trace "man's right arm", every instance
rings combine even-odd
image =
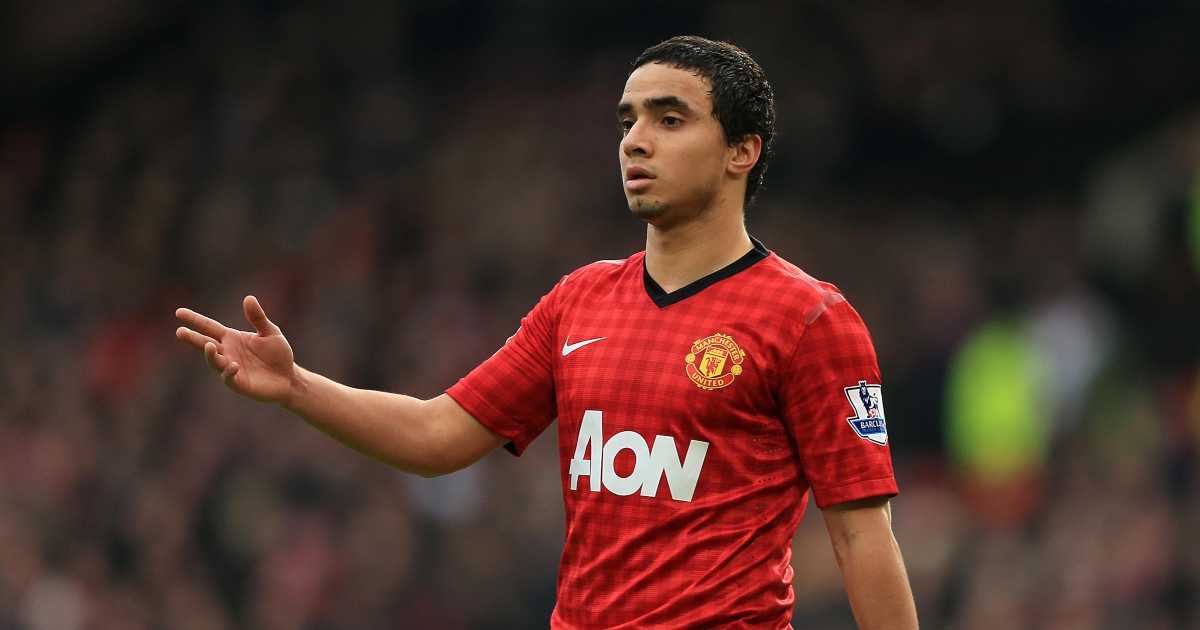
[[[444,394],[427,402],[409,396],[347,387],[295,365],[292,349],[277,326],[271,322],[254,296],[246,296],[243,310],[256,332],[238,331],[185,308],[175,313],[188,327],[179,327],[177,337],[203,352],[209,367],[220,373],[222,381],[237,393],[260,402],[278,404],[350,448],[390,466],[424,476],[436,476],[464,468],[509,441],[485,427],[453,399]]]
[[[443,394],[428,401],[398,394],[353,388],[296,366],[290,397],[282,406],[334,439],[366,456],[396,468],[427,477],[450,473],[470,465],[508,441],[481,424],[448,395]]]

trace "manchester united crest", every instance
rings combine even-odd
[[[734,341],[731,336],[719,333],[695,341],[686,357],[686,374],[698,387],[708,390],[716,390],[730,385],[743,370],[741,366],[747,355]]]

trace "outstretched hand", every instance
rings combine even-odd
[[[248,332],[228,328],[216,321],[186,308],[178,308],[175,315],[187,325],[177,329],[176,334],[178,338],[203,352],[209,366],[220,373],[222,381],[237,393],[260,402],[283,405],[289,400],[295,369],[294,356],[290,346],[278,327],[270,321],[255,296],[247,296],[243,303],[245,315],[256,331]]]

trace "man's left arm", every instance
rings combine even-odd
[[[845,584],[854,616],[861,630],[917,630],[918,624],[914,601],[899,547],[892,533],[889,497],[879,496],[825,507],[822,512]]]

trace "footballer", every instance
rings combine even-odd
[[[826,524],[856,620],[866,630],[918,628],[915,609],[901,554],[891,531],[889,497],[896,494],[874,346],[862,320],[833,285],[814,279],[746,234],[744,209],[762,183],[776,124],[772,91],[756,61],[732,44],[678,36],[648,49],[634,62],[616,111],[623,133],[618,152],[629,211],[647,224],[646,249],[625,259],[594,262],[562,278],[522,321],[518,330],[494,355],[443,394],[430,400],[344,386],[295,365],[289,344],[252,295],[244,299],[244,311],[255,332],[236,331],[190,310],[178,309],[178,338],[199,349],[229,388],[252,399],[282,406],[345,445],[396,468],[427,476],[446,474],[470,465],[500,446],[518,455],[556,418],[559,424],[560,476],[567,513],[552,628],[790,628],[793,600],[791,543],[811,491]]]

